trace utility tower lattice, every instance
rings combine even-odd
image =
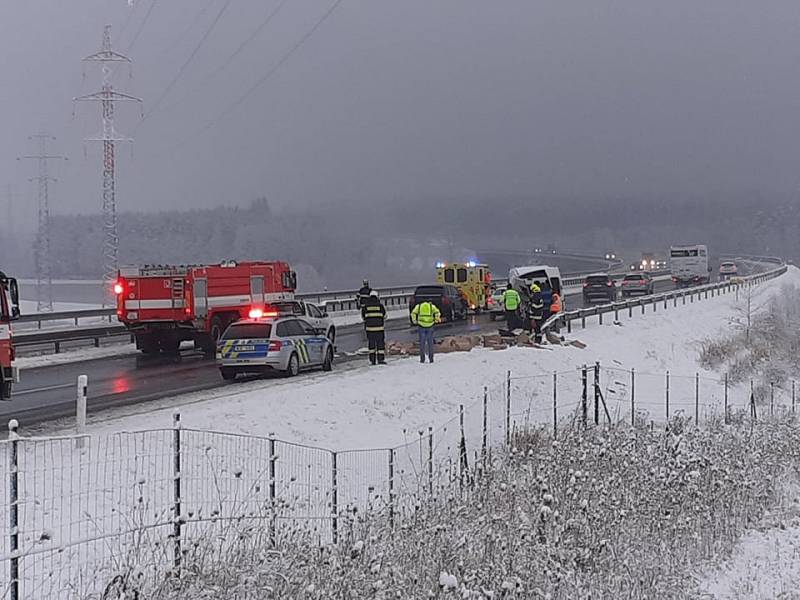
[[[37,312],[53,312],[52,277],[49,190],[49,184],[58,180],[49,175],[49,161],[54,159],[61,160],[67,160],[61,155],[48,155],[47,150],[47,142],[56,139],[47,133],[39,133],[28,138],[36,143],[36,154],[26,155],[20,158],[35,160],[38,162],[38,175],[28,180],[37,183],[38,191],[38,223],[37,234],[34,244],[34,255],[37,280]]]
[[[114,127],[115,102],[135,102],[142,103],[142,99],[115,91],[111,83],[112,65],[116,63],[131,64],[131,59],[112,50],[110,25],[105,25],[101,51],[83,58],[83,62],[101,63],[103,78],[101,91],[75,98],[74,101],[93,101],[102,103],[102,132],[96,136],[85,140],[103,142],[103,215],[104,221],[103,266],[106,298],[111,299],[113,283],[117,277],[119,244],[117,222],[115,167],[115,142],[133,142],[131,138],[119,136]]]

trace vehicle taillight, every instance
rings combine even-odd
[[[488,298],[487,304],[489,305],[493,305],[494,304],[494,300],[492,298]]]
[[[608,281],[606,285],[609,287],[610,287],[614,284],[613,283],[612,281]]]
[[[119,282],[116,282],[113,289],[114,289],[114,293],[117,295],[121,295],[124,291],[124,287],[122,283],[123,282],[117,281]]]
[[[447,296],[443,297],[443,303],[444,305],[448,305],[450,304],[450,300],[449,297],[445,297]]]
[[[279,341],[272,341],[270,342],[268,347],[268,351],[279,351],[282,347],[282,342],[278,340]]]
[[[584,282],[583,285],[584,289],[586,286],[587,288],[589,284],[588,282]]]

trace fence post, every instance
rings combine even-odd
[[[584,431],[587,426],[587,401],[588,389],[587,391],[588,383],[587,366],[583,364],[582,371],[582,424]]]
[[[729,392],[728,373],[726,372],[724,376],[724,423],[727,425],[729,422],[729,411],[728,407],[729,397]]]
[[[770,416],[772,417],[774,414],[774,382],[770,382]]]
[[[699,425],[699,373],[696,372],[695,385],[695,426],[698,427]]]
[[[595,425],[599,425],[599,369],[600,367],[599,362],[596,362],[594,366],[594,375],[593,379],[594,395],[594,415]]]
[[[11,419],[8,423],[10,447],[9,458],[9,497],[10,519],[9,523],[10,541],[10,600],[19,600],[19,559],[18,555],[19,545],[18,520],[19,509],[18,502],[18,447],[19,443],[18,428],[18,423],[17,419]]]
[[[635,368],[631,368],[631,423],[632,427],[635,427]]]
[[[433,426],[428,426],[428,458],[427,462],[428,480],[428,489],[430,497],[433,497],[433,465],[434,443],[434,439]]]
[[[335,546],[338,542],[338,491],[337,454],[336,450],[331,452],[332,460],[332,492],[331,496],[332,512],[332,541]]]
[[[269,478],[268,489],[270,504],[270,512],[269,533],[270,543],[272,548],[276,548],[276,522],[277,520],[276,507],[276,449],[275,434],[270,432],[268,445],[269,449]]]
[[[754,393],[754,388],[753,381],[751,378],[750,383],[750,387],[751,393],[750,398],[750,402],[751,422],[756,420],[757,415],[756,412],[756,407]]]
[[[388,451],[389,455],[388,470],[389,512],[389,520],[390,530],[394,531],[394,456],[394,449],[389,449]]]
[[[666,416],[667,426],[669,425],[670,413],[670,405],[669,407],[670,399],[670,373],[668,370],[666,373]]]
[[[557,437],[557,426],[558,422],[557,405],[557,373],[555,370],[553,373],[553,431],[554,441]]]
[[[511,372],[509,369],[507,372],[506,385],[506,444],[507,448],[510,448],[511,442],[510,417],[511,411]]]
[[[77,382],[76,422],[76,435],[77,433],[76,444],[76,448],[83,448],[85,444],[85,440],[84,436],[86,432],[87,406],[88,375],[79,375]]]
[[[483,421],[482,444],[481,453],[483,465],[485,468],[485,461],[487,449],[488,421],[487,411],[488,397],[488,390],[487,386],[484,386],[483,395]]]
[[[173,520],[174,552],[173,560],[176,571],[180,569],[182,556],[181,539],[181,530],[182,528],[181,515],[181,419],[180,412],[176,410],[173,414],[173,476],[174,480],[173,491],[174,511]]]
[[[792,413],[795,414],[796,412],[796,383],[793,379],[792,384]]]
[[[462,403],[459,407],[460,440],[459,447],[459,473],[460,487],[463,487],[467,458],[466,442],[464,428],[464,406]]]

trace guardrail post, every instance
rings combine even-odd
[[[582,397],[581,401],[582,417],[582,424],[584,431],[587,426],[587,413],[588,409],[587,405],[588,399],[588,379],[587,366],[583,364],[582,371]]]
[[[614,308],[614,318],[615,322],[618,322],[619,320],[618,307],[616,303],[613,304]]]
[[[557,402],[557,373],[555,370],[553,373],[553,432],[554,440],[557,439],[557,427],[558,423]]]
[[[507,371],[506,386],[506,413],[505,417],[506,431],[506,446],[510,449],[511,441],[511,429],[510,425],[511,405],[511,372],[510,370]]]
[[[599,325],[603,325],[603,313],[600,307],[596,308],[599,319]]]
[[[728,407],[729,399],[729,392],[728,373],[726,372],[724,376],[724,423],[727,425],[729,422],[729,411]]]
[[[277,540],[276,530],[277,518],[276,495],[276,442],[274,433],[270,433],[268,445],[269,453],[269,478],[268,487],[270,511],[269,532],[270,546],[275,549]]]
[[[18,422],[15,418],[8,422],[10,447],[9,456],[9,509],[10,557],[9,564],[10,568],[9,579],[10,596],[11,600],[19,600],[19,541],[18,518],[19,514],[18,481],[18,447],[19,443]]]
[[[332,465],[332,476],[331,485],[332,483],[331,496],[332,524],[332,542],[335,546],[338,542],[338,491],[337,487],[338,483],[337,460],[337,451],[331,451]]]
[[[770,417],[774,416],[774,382],[770,382]]]
[[[388,449],[388,486],[389,518],[390,531],[394,531],[394,517],[395,513],[394,492],[394,449]]]
[[[76,447],[83,448],[85,443],[85,439],[87,414],[87,405],[88,375],[80,375],[77,380],[76,422],[76,433],[78,437],[76,439]]]
[[[682,290],[681,295],[682,301],[682,305],[686,306],[686,292]]]
[[[632,427],[635,427],[635,368],[631,368],[631,423]]]
[[[652,301],[653,310],[654,314],[657,310],[657,302],[654,298]]]
[[[581,325],[584,330],[586,327],[586,319],[584,310],[580,310],[581,321]]]
[[[633,308],[632,300],[628,300],[627,303],[628,313],[628,317],[631,318],[632,318]]]
[[[796,415],[796,383],[794,379],[792,382],[792,413]]]
[[[644,315],[645,315],[646,309],[646,304],[643,299],[639,299],[638,301],[641,308],[641,314]]]
[[[666,417],[667,425],[669,424],[670,414],[670,373],[668,370],[666,373]]]
[[[173,414],[173,511],[173,526],[174,548],[173,564],[176,571],[180,571],[182,558],[181,535],[182,526],[181,503],[181,476],[181,420],[180,413],[176,410]]]

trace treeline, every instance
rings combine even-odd
[[[477,249],[530,248],[554,243],[560,248],[602,252],[611,249],[634,256],[639,252],[664,250],[672,243],[707,243],[714,252],[770,253],[794,259],[800,258],[800,205],[792,201],[768,201],[756,196],[744,199],[649,199],[602,199],[590,201],[538,198],[462,198],[406,200],[370,204],[347,202],[300,209],[276,210],[263,198],[246,207],[222,207],[210,210],[168,211],[157,213],[122,213],[119,217],[120,263],[199,263],[228,259],[265,258],[289,260],[298,270],[303,289],[351,287],[368,275],[375,285],[418,282],[421,273],[429,274],[435,260],[464,258]],[[54,216],[52,227],[53,276],[58,277],[98,277],[102,272],[103,222],[99,215]],[[0,241],[0,259],[21,274],[34,274],[32,240],[4,235]]]

